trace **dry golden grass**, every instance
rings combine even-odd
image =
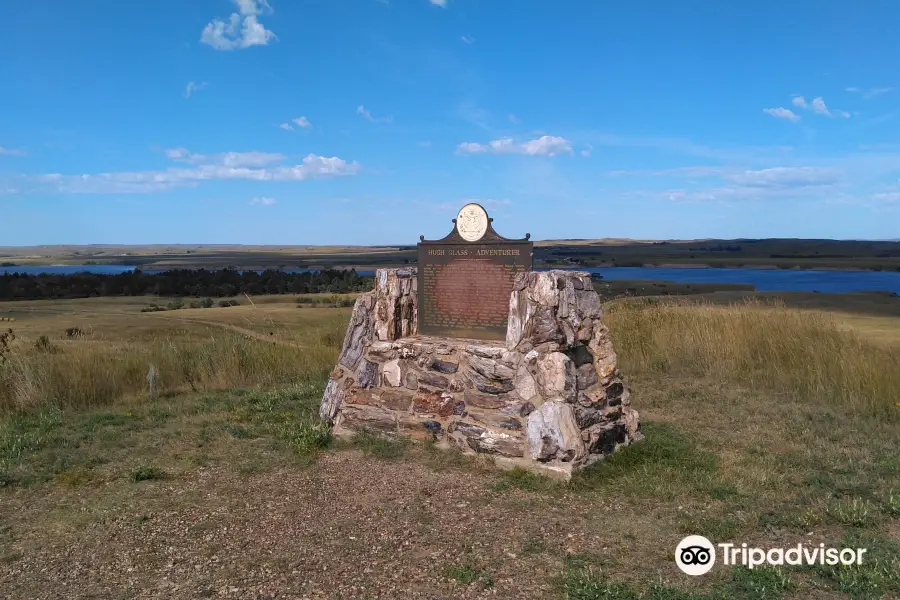
[[[140,309],[148,304],[148,299],[108,299],[25,303],[14,307],[18,321],[11,323],[18,338],[5,364],[0,365],[0,412],[35,408],[50,405],[65,407],[88,407],[108,404],[122,398],[149,395],[148,373],[152,364],[158,373],[156,391],[161,394],[252,386],[270,386],[324,379],[336,360],[339,343],[342,339],[350,309],[301,309],[284,296],[279,303],[267,297],[232,308],[188,309],[158,313],[140,313]],[[64,333],[68,327],[80,327],[86,335],[70,339]],[[38,339],[46,335],[50,347],[38,348]]]
[[[827,313],[786,308],[782,303],[750,300],[729,306],[702,304],[687,305],[654,300],[619,301],[609,306],[606,318],[624,371],[633,374],[655,371],[716,378],[724,381],[787,392],[814,402],[826,402],[838,407],[861,410],[879,417],[900,418],[900,350],[889,345],[872,343]]]

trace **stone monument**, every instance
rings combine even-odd
[[[483,206],[468,203],[458,214],[453,231],[441,240],[427,241],[420,235],[417,268],[378,269],[373,290],[362,295],[355,304],[336,368],[331,374],[320,408],[320,417],[332,425],[336,438],[363,432],[435,441],[438,446],[491,455],[502,468],[520,467],[568,480],[574,471],[642,438],[638,414],[630,405],[630,394],[622,379],[607,329],[602,322],[602,306],[588,273],[564,270],[532,271],[533,245],[529,238],[507,239],[497,234]]]

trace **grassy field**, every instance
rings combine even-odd
[[[626,298],[607,302],[607,321],[648,438],[563,486],[525,473],[499,473],[484,459],[472,460],[417,444],[362,438],[351,444],[334,444],[315,418],[323,383],[336,358],[351,309],[313,306],[286,296],[243,298],[241,306],[142,313],[141,308],[167,299],[101,299],[0,304],[17,336],[0,368],[0,593],[12,598],[546,598],[635,600],[900,598],[900,321],[895,300],[869,296],[790,295],[779,298],[727,291],[679,298]],[[672,560],[675,544],[688,533],[765,547],[797,544],[866,547],[868,561],[859,567],[715,568],[707,577],[691,578],[679,573]],[[150,364],[159,372],[154,395],[147,387]]]

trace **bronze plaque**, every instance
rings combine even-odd
[[[474,339],[505,339],[508,317],[510,296],[516,273],[532,270],[533,243],[524,240],[507,240],[494,233],[489,220],[487,230],[478,241],[468,242],[455,230],[443,240],[421,242],[418,246],[418,329],[421,334]]]

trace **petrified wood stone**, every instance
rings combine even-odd
[[[448,433],[452,442],[462,451],[473,451],[479,453],[495,454],[513,457],[521,457],[523,453],[522,436],[512,433],[495,431],[489,428],[461,421],[454,421],[448,428]]]
[[[363,359],[357,372],[356,384],[360,387],[366,388],[374,386],[377,382],[378,366],[377,364]]]
[[[355,304],[339,360],[323,395],[320,414],[338,437],[364,431],[435,441],[441,447],[452,446],[464,452],[490,454],[502,466],[519,466],[568,479],[574,471],[643,438],[638,413],[631,408],[630,393],[621,376],[609,332],[602,321],[602,307],[588,274],[568,271],[532,272],[517,274],[509,301],[510,310],[505,344],[488,341],[416,336],[414,269],[390,269],[377,272],[375,290],[363,295]]]
[[[372,291],[361,296],[355,303],[349,327],[345,335],[341,354],[338,360],[340,364],[350,369],[355,370],[367,345],[372,341],[374,326],[372,315],[372,311],[375,301],[375,295]]]

